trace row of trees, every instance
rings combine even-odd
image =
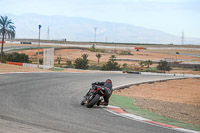
[[[73,65],[71,61],[67,61],[67,66],[70,67],[75,67],[77,69],[88,69],[89,67],[88,63],[89,64],[88,56],[87,54],[83,54],[81,57],[77,58],[74,62],[74,63]],[[111,58],[110,56],[109,61],[104,64],[103,65],[101,68],[101,70],[121,70],[120,66],[116,61],[115,63],[116,59],[115,55],[111,55]],[[98,59],[98,63],[99,65],[99,61],[101,57],[101,54],[97,54],[96,56]],[[57,62],[58,60],[60,58],[57,58]],[[100,68],[99,66],[98,68]]]
[[[149,67],[149,66],[153,64],[151,60],[146,60],[148,61],[142,61],[139,63],[141,67],[147,66],[148,69]]]
[[[21,53],[13,52],[15,53],[10,53],[4,54],[4,61],[16,62],[29,63],[31,62],[29,59],[28,55],[27,55],[23,53],[19,54]]]
[[[83,54],[82,57],[76,59],[73,65],[71,61],[67,61],[67,66],[72,67],[74,65],[75,68],[78,69],[88,69],[89,67],[89,63],[88,56],[87,54]],[[115,55],[111,55],[109,59],[109,61],[102,65],[101,70],[122,70],[122,68],[120,66],[116,61],[116,57]],[[158,70],[165,72],[166,71],[170,71],[171,69],[167,62],[165,61],[160,61],[157,67],[157,71]],[[148,69],[151,64],[152,66],[152,61],[150,60],[146,60],[148,61],[141,61],[139,64],[142,66],[147,66]],[[99,60],[101,57],[100,53],[95,56],[98,58],[98,63],[99,65]],[[127,64],[125,64],[124,63],[123,68],[126,68],[127,66]]]

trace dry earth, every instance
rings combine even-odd
[[[158,82],[151,84],[144,84],[131,86],[131,87],[120,90],[116,90],[112,93],[119,95],[134,98],[137,106],[144,109],[166,116],[170,118],[188,123],[195,124],[200,126],[200,79],[182,79],[180,80],[171,80],[164,82]]]
[[[170,54],[158,53],[151,53],[147,51],[141,51],[137,52],[135,51],[131,51],[131,54],[134,54],[132,55],[121,55],[113,53],[111,49],[104,53],[99,53],[102,55],[100,59],[100,63],[99,65],[101,65],[108,61],[110,56],[113,54],[115,54],[117,58],[124,58],[140,60],[149,60],[156,61],[163,60],[167,58],[169,59],[170,58],[181,60],[192,61],[192,62],[197,61],[195,62],[200,62],[200,57],[195,57],[183,55]],[[57,57],[61,57],[62,59],[61,64],[62,64],[66,65],[66,61],[70,61],[74,62],[76,59],[80,57],[84,54],[88,54],[89,64],[92,65],[98,65],[98,58],[97,60],[96,54],[98,54],[98,52],[92,52],[87,50],[75,49],[61,49],[55,51],[55,61]],[[20,51],[20,53],[24,53],[28,55],[31,59],[35,59],[36,61],[37,57],[36,52],[39,50],[35,49],[33,50],[28,50]],[[127,63],[131,69],[132,68],[139,67],[139,63],[138,62],[124,61],[116,61],[121,65],[122,65],[125,63]],[[179,72],[179,70],[175,70],[177,71],[173,71],[174,73],[184,73],[182,70]],[[200,74],[200,72],[196,71],[197,72],[193,72],[193,74]],[[153,67],[157,66],[157,64],[154,64],[150,66]],[[190,73],[192,71],[190,71],[186,73]],[[39,51],[42,52],[42,49]],[[42,59],[42,55],[40,55],[41,57]],[[120,53],[119,50],[118,53]]]
[[[53,71],[49,70],[34,68],[27,67],[12,65],[8,64],[0,63],[0,73],[4,73],[15,72],[51,72]],[[87,72],[87,73],[89,72],[90,73],[94,71],[87,70],[83,70],[69,69],[65,69],[60,72]]]
[[[13,65],[8,64],[0,63],[0,73],[4,72],[2,73],[11,72],[50,72],[50,70],[46,70],[35,68],[25,67]]]
[[[200,79],[184,79],[180,80],[173,80],[165,82],[150,84],[145,84],[137,86],[133,86],[129,88],[121,90],[114,91],[114,95],[115,94],[126,96],[134,98],[137,106],[160,114],[183,122],[195,124],[200,126]],[[132,51],[130,52],[134,55],[115,55],[119,58],[126,58],[147,60],[151,60],[155,61],[162,60],[166,58],[170,58],[188,60],[192,60],[200,63],[200,57],[193,57],[189,56],[172,54],[156,53],[150,53],[153,52],[159,52],[154,50],[145,50],[140,52]],[[55,51],[55,59],[60,56],[63,58],[61,63],[66,64],[67,60],[73,61],[77,58],[81,57],[81,55],[85,53],[89,55],[90,65],[97,65],[97,61],[96,52],[91,52],[87,50],[75,49],[61,49]],[[31,72],[50,71],[48,70],[43,70],[35,68],[25,68],[20,66],[16,66],[4,64],[0,64],[0,72]],[[169,73],[179,73],[200,74],[200,71],[195,71],[183,69],[181,70],[174,70]],[[103,55],[100,59],[100,65],[108,61],[109,58],[112,53],[99,53]],[[37,49],[33,50],[28,50],[19,52],[27,54],[32,58],[36,58]],[[138,65],[138,62],[117,61],[121,65],[125,63],[133,66]],[[62,72],[92,72],[90,71],[74,70],[70,69],[66,69]],[[182,50],[181,53],[199,53],[199,51]],[[173,53],[178,52],[175,50],[169,51],[165,50],[161,52],[169,52]],[[42,49],[39,51],[42,52]]]
[[[136,105],[137,106],[142,108],[174,119],[188,123],[190,123],[195,124],[200,126],[200,79],[184,79],[180,80],[172,80],[165,82],[159,82],[152,84],[145,84],[134,86],[121,90],[117,90],[113,92],[115,94],[130,97],[135,99]],[[25,68],[21,66],[17,66],[13,65],[5,64],[0,63],[0,73],[3,72],[40,72],[44,71],[46,72],[50,72],[50,70],[43,70],[35,68]],[[90,71],[65,69],[64,72],[92,72]]]

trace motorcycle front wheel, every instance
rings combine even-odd
[[[88,101],[87,102],[86,106],[89,108],[91,108],[99,101],[100,95],[96,94],[92,100]]]

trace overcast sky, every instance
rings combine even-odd
[[[0,14],[5,15],[10,13],[16,15],[28,13],[35,13],[43,15],[54,15],[67,16],[84,17],[98,20],[107,21],[113,22],[126,23],[137,26],[154,29],[160,30],[174,35],[181,36],[182,31],[184,31],[186,37],[193,37],[200,38],[200,0],[0,0]]]

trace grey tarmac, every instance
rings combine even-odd
[[[135,74],[93,73],[61,73],[57,72],[55,73],[28,73],[6,74],[0,75],[0,133],[22,133],[47,132],[53,133],[57,132],[72,133],[100,133],[104,132],[113,133],[179,133],[177,131],[148,124],[124,118],[108,112],[99,107],[95,107],[90,109],[80,105],[83,96],[90,87],[92,82],[99,81],[104,81],[109,78],[112,79],[114,87],[126,84],[165,79],[179,78],[172,76]]]

